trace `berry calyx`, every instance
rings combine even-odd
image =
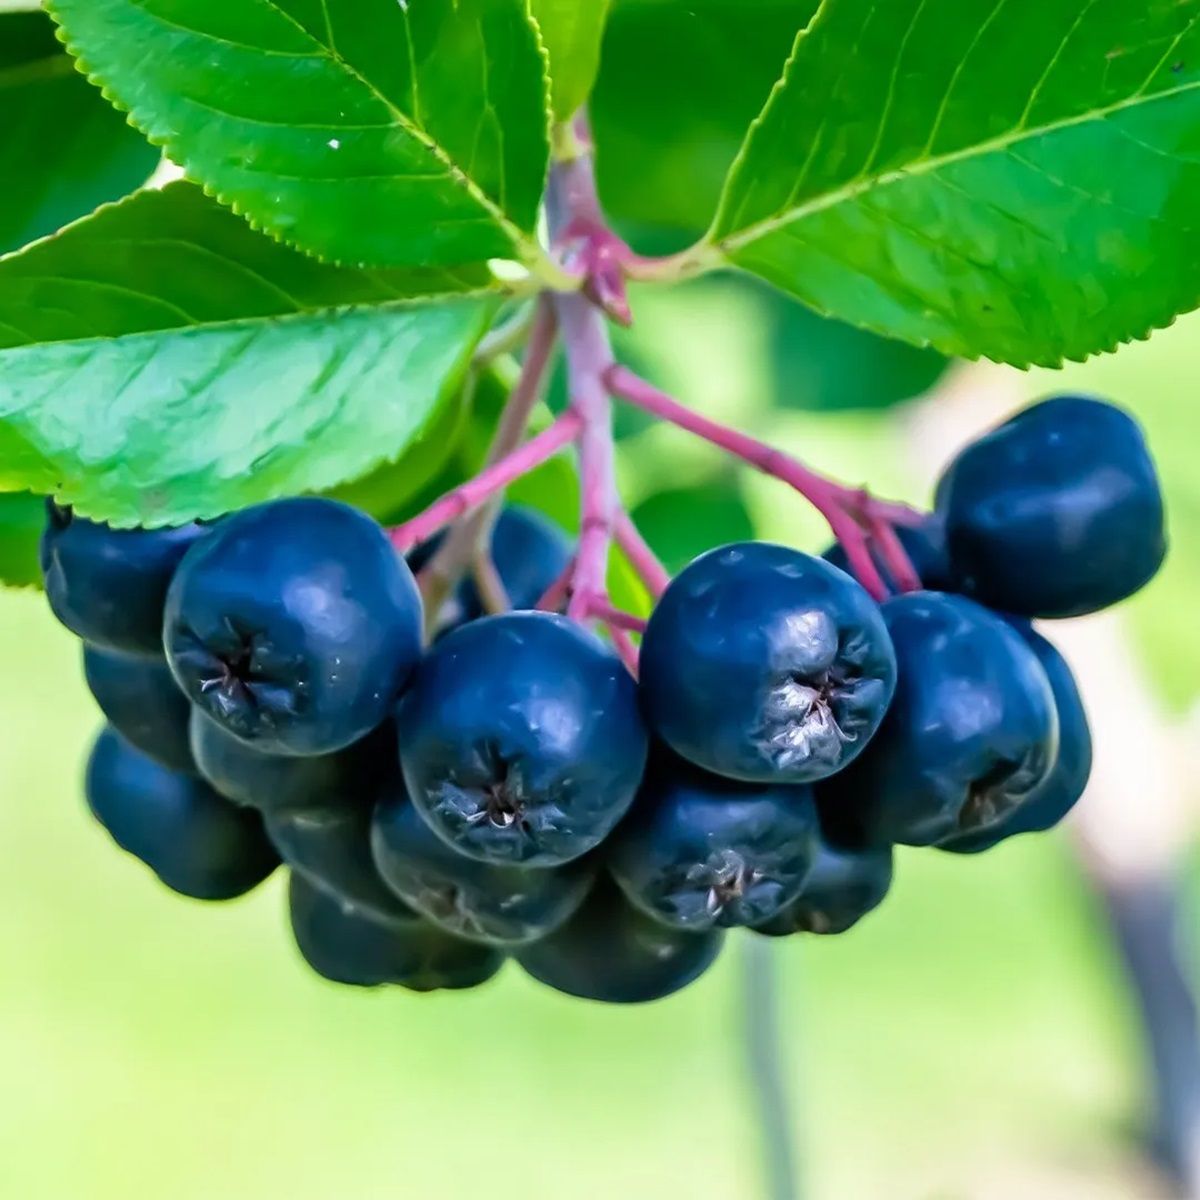
[[[653,612],[641,648],[641,680],[647,716],[656,734],[683,758],[712,773],[747,782],[808,784],[842,770],[865,749],[883,717],[895,688],[895,657],[879,608],[856,581],[828,563],[784,546],[747,542],[714,550],[695,560],[671,583]]]
[[[595,874],[595,864],[584,858],[551,870],[487,863],[467,857],[438,837],[426,824],[400,788],[377,805],[372,824],[371,841],[375,863],[386,884],[410,906],[438,926],[461,937],[506,947],[531,942],[547,935],[569,918],[584,900]]]
[[[1058,751],[1058,720],[1050,684],[1036,655],[1007,622],[965,597],[920,591],[892,599],[882,609],[895,648],[899,673],[895,699],[873,742],[853,766],[821,786],[817,795],[823,811],[834,812],[841,823],[857,828],[868,842],[928,845],[994,825],[1029,798],[1051,771]]]
[[[168,594],[163,635],[171,668],[191,701],[236,737],[275,753],[324,754],[346,747],[380,725],[408,679],[421,651],[421,602],[411,573],[376,522],[345,504],[323,499],[301,498],[260,505],[228,517],[182,561]]]
[[[579,857],[598,845],[627,811],[641,778],[647,752],[647,735],[639,713],[635,683],[617,657],[598,638],[561,616],[528,612],[485,618],[452,632],[430,650],[397,710],[400,756],[406,786],[418,811],[438,835],[466,856],[496,863],[555,866]]]
[[[1038,658],[1049,680],[1055,702],[1059,726],[1058,752],[1050,772],[1026,800],[999,821],[984,829],[953,836],[938,843],[938,848],[957,853],[977,853],[988,849],[1017,834],[1046,831],[1059,824],[1083,796],[1091,772],[1092,760],[1092,740],[1085,708],[1070,668],[1054,646],[1026,625],[1014,623],[1015,627]]]
[[[631,811],[607,849],[606,860],[616,881],[633,904],[654,918],[682,929],[757,925],[773,917],[799,895],[817,854],[818,818],[809,786],[742,784],[712,776],[666,753],[656,756]]]

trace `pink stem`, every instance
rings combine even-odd
[[[882,501],[814,472],[799,460],[759,440],[704,417],[642,379],[625,367],[616,364],[607,374],[606,381],[613,394],[647,411],[700,436],[767,474],[789,483],[819,508],[830,503],[853,509],[869,504],[873,513],[894,525],[919,525],[925,517],[920,512],[905,504]]]
[[[539,599],[535,607],[538,611],[556,612],[560,610],[570,594],[575,571],[575,561],[573,557],[564,569]]]
[[[578,442],[581,495],[581,527],[566,615],[584,622],[594,601],[607,599],[607,572],[614,524],[619,508],[615,478],[615,452],[612,431],[612,405],[604,374],[615,364],[604,313],[598,305],[607,301],[611,312],[614,299],[619,309],[623,291],[623,278],[619,273],[606,281],[615,285],[616,293],[604,297],[596,293],[595,263],[590,261],[587,237],[578,249],[585,278],[584,291],[553,297],[567,359],[571,406],[582,418]],[[547,212],[553,241],[560,245],[571,237],[570,228],[602,222],[590,152],[585,152],[570,160],[557,163],[551,171],[547,195]],[[576,129],[585,147],[589,140],[586,119],[580,116]]]
[[[504,407],[483,466],[489,467],[518,448],[543,390],[549,364],[556,344],[557,320],[551,304],[544,297],[539,300],[529,332],[529,338],[520,375]],[[462,576],[473,557],[477,558],[489,544],[492,525],[503,499],[502,491],[497,493],[451,530],[421,573],[420,584],[426,603],[427,621],[432,629],[436,627],[443,604]],[[480,593],[485,595],[489,580],[484,578]],[[493,600],[499,599],[503,591],[494,594]]]
[[[656,601],[665,591],[671,580],[671,576],[647,542],[628,513],[622,510],[616,517],[615,534],[616,540],[635,571]]]
[[[845,548],[851,567],[861,583],[878,600],[886,599],[889,593],[880,573],[870,554],[865,530],[854,515],[863,505],[861,492],[837,483],[818,474],[793,457],[757,439],[713,421],[690,409],[622,366],[614,366],[606,373],[606,381],[613,394],[708,441],[766,474],[786,482],[806,498],[826,519],[835,535]],[[894,513],[908,522],[914,514],[907,507],[871,501],[872,511],[880,521],[892,520]]]
[[[598,618],[610,627],[641,634],[645,632],[648,624],[645,620],[623,610],[617,608],[608,601],[595,598],[589,607],[590,615]]]
[[[613,361],[607,328],[600,312],[582,293],[557,296],[556,303],[569,365],[572,409],[580,415],[579,454],[581,493],[581,529],[567,616],[584,621],[594,600],[607,596],[607,567],[614,523],[618,509],[615,481],[614,447],[611,429],[611,403],[602,377]]]
[[[924,585],[891,522],[875,513],[868,502],[868,526],[869,536],[876,546],[879,556],[901,592],[921,591]]]
[[[608,626],[614,648],[631,675],[636,679],[639,671],[639,652],[626,631],[617,626]]]
[[[473,478],[445,495],[421,513],[390,531],[391,543],[403,554],[461,516],[482,504],[495,494],[551,457],[578,436],[585,422],[581,412],[571,409],[564,413],[547,429],[502,458]]]

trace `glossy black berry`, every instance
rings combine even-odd
[[[310,882],[336,896],[343,905],[363,914],[385,919],[411,913],[411,909],[385,884],[375,864],[371,850],[371,804],[350,803],[338,808],[278,809],[265,817],[266,831],[286,864]]]
[[[118,844],[150,867],[165,885],[182,894],[206,901],[234,898],[252,889],[271,873],[280,860],[265,833],[259,815],[222,799],[197,777],[167,769],[136,749],[110,729],[105,729],[94,746],[87,769],[86,788],[90,810]]]
[[[560,528],[538,511],[520,505],[508,505],[502,509],[493,527],[490,546],[493,561],[512,608],[518,610],[532,609],[567,566],[572,554],[571,541]],[[441,627],[447,630],[485,615],[485,608],[474,581],[468,576],[462,582],[441,612]],[[415,573],[430,557],[440,543],[441,538],[420,547],[407,557]]]
[[[917,526],[896,526],[897,535],[926,590],[953,590],[944,528],[939,517],[930,514]],[[851,574],[848,556],[840,543],[835,543],[822,554],[823,559]],[[872,546],[872,556],[885,581],[894,593],[900,590],[877,551]]]
[[[625,1004],[649,1002],[670,995],[696,980],[716,960],[725,933],[719,929],[697,932],[670,928],[632,906],[613,882],[602,875],[579,911],[559,930],[521,950],[515,958],[532,977],[565,994],[601,1002]]]
[[[955,588],[996,609],[1027,616],[1068,617],[1102,609],[1136,592],[1155,575],[1166,553],[1164,506],[1156,471],[1139,425],[1125,411],[1091,398],[1062,396],[1032,406],[963,450],[947,469],[938,485],[937,508],[944,520]]]
[[[314,971],[333,982],[364,987],[396,985],[420,992],[473,988],[492,978],[503,964],[503,956],[493,949],[452,937],[414,916],[382,920],[343,906],[336,898],[294,873],[289,882],[289,910],[292,929],[299,951]]]
[[[487,863],[464,856],[431,831],[401,789],[376,807],[371,838],[375,861],[385,882],[408,904],[440,927],[465,938],[501,945],[515,945],[537,940],[562,924],[581,905],[596,872],[593,864],[585,858],[551,870]]]
[[[756,932],[769,936],[787,936],[800,932],[834,935],[846,932],[882,903],[890,888],[893,877],[893,851],[890,845],[839,846],[822,836],[813,867],[798,898],[771,920],[756,927]]]
[[[83,656],[85,675],[90,691],[110,724],[132,745],[171,770],[194,772],[195,768],[189,747],[188,729],[191,706],[179,688],[164,658],[160,655],[130,654],[85,644]]]
[[[630,901],[648,914],[672,926],[691,930],[760,924],[774,916],[799,895],[817,854],[818,821],[811,788],[801,785],[742,784],[710,775],[666,753],[657,755],[630,812],[604,850],[610,870]]]
[[[381,724],[421,654],[421,603],[412,574],[375,521],[349,506],[325,499],[301,498],[260,505],[228,517],[183,559],[168,595],[164,636],[171,667],[191,700],[231,733],[272,753],[323,754],[345,747]]]
[[[954,836],[938,844],[941,849],[959,853],[976,853],[987,849],[1016,834],[1046,831],[1061,822],[1083,795],[1092,767],[1092,741],[1086,712],[1071,670],[1054,646],[1031,628],[1018,629],[1039,659],[1048,677],[1055,700],[1059,723],[1059,746],[1056,760],[1048,776],[1018,807],[997,823],[983,830]]]
[[[265,813],[353,804],[368,808],[382,783],[397,772],[394,725],[389,721],[351,745],[328,754],[299,756],[269,753],[238,739],[196,708],[191,715],[190,742],[196,768],[220,794],[237,803],[254,807]]]
[[[98,646],[127,652],[161,655],[163,611],[168,588],[177,566],[189,547],[208,531],[203,525],[191,524],[177,528],[120,530],[75,515],[71,510],[47,501],[47,524],[41,540],[40,555],[48,603],[59,620],[79,637]]]
[[[398,710],[400,757],[410,797],[434,831],[463,853],[485,861],[546,867],[576,859],[598,845],[627,810],[640,783],[647,751],[647,736],[638,709],[636,683],[606,644],[574,623],[554,615],[525,612],[482,619],[457,629],[436,645],[422,663]]]
[[[899,683],[891,709],[870,747],[850,769],[823,784],[817,793],[822,807],[871,841],[926,845],[994,824],[1027,799],[1049,774],[1058,751],[1058,723],[1051,686],[1036,655],[1008,623],[967,598],[920,591],[890,600],[882,607],[897,653]]]
[[[864,749],[882,720],[895,686],[895,657],[878,606],[853,579],[827,562],[785,547],[763,543],[746,543],[716,549],[695,560],[670,584],[651,617],[641,649],[641,678],[646,714],[654,732],[682,757],[710,772],[752,783],[807,783],[843,770]]]

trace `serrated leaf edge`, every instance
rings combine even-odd
[[[725,261],[708,269],[726,269],[744,275],[768,286],[823,317],[834,320],[874,335],[923,349],[931,349],[948,357],[973,362],[986,360],[1025,371],[1035,368],[1060,369],[1067,363],[1082,364],[1095,357],[1116,352],[1122,347],[1137,342],[1146,342],[1157,332],[1170,328],[1183,316],[1200,307],[1200,289],[1196,295],[1196,300],[1178,311],[1168,310],[1164,315],[1150,318],[1151,322],[1143,331],[1134,332],[1123,338],[1114,338],[1089,351],[1064,351],[1060,355],[1000,358],[981,351],[973,352],[945,339],[935,338],[902,338],[889,328],[852,318],[823,306],[799,298],[795,294],[735,262]]]
[[[734,233],[709,241],[727,254],[806,218],[898,182],[931,174],[946,166],[990,155],[1027,141],[1056,134],[1064,130],[1106,119],[1115,114],[1144,103],[1157,103],[1200,89],[1200,79],[1146,97],[1141,92],[1127,99],[1058,121],[1014,131],[973,144],[968,148],[927,158],[918,163],[850,183],[772,217],[761,220]]]
[[[390,269],[398,265],[344,260],[319,254],[259,220],[232,197],[191,174],[185,159],[176,157],[171,136],[156,137],[150,134],[131,107],[120,100],[100,73],[93,68],[85,54],[70,37],[57,10],[56,0],[43,0],[43,7],[54,23],[54,36],[64,47],[74,66],[114,109],[125,115],[127,123],[151,144],[164,150],[184,170],[188,180],[201,188],[206,195],[232,211],[258,232],[280,244],[328,265],[360,269]],[[549,280],[556,279],[562,274],[533,234],[519,229],[508,218],[449,157],[441,147],[416,127],[386,98],[374,92],[410,134],[427,145],[456,178],[460,178],[473,198],[500,221],[519,253],[518,261],[536,274]],[[543,64],[542,91],[547,117],[547,144],[549,148],[550,107],[548,54],[530,8],[530,0],[523,0],[523,10],[533,32]],[[324,52],[328,49],[302,30]],[[361,79],[347,64],[343,64]]]
[[[1145,97],[1140,93],[1125,101],[1052,124],[1005,135],[977,144],[966,150],[925,160],[920,170],[898,170],[848,185],[793,211],[787,216],[780,215],[723,238],[716,236],[730,202],[733,183],[743,167],[756,131],[765,120],[778,93],[787,86],[804,42],[823,22],[834,0],[823,0],[807,25],[798,32],[780,78],[775,82],[762,109],[752,122],[727,175],[714,219],[703,239],[679,256],[677,271],[682,278],[726,267],[759,280],[763,278],[730,258],[728,252],[797,221],[875,189],[913,175],[926,174],[950,164],[1006,148],[1028,138],[1044,136],[1072,126],[1106,118],[1113,113],[1143,103],[1151,103],[1200,88],[1200,81]],[[776,288],[818,314],[839,320],[865,331],[971,361],[987,359],[1025,370],[1035,367],[1060,370],[1066,363],[1082,363],[1095,356],[1116,352],[1121,346],[1148,340],[1154,333],[1172,327],[1179,317],[1200,307],[1200,289],[1187,307],[1151,318],[1145,330],[1105,342],[1090,352],[1065,352],[1057,356],[1032,356],[1027,359],[999,359],[982,352],[970,353],[941,339],[903,340],[890,331],[835,313],[822,306],[802,301],[782,288]]]

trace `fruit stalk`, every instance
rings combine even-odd
[[[611,403],[603,381],[604,372],[613,360],[603,316],[584,295],[578,294],[557,297],[557,305],[568,360],[572,409],[581,422],[578,437],[581,492],[581,523],[579,544],[567,613],[573,619],[586,620],[595,605],[607,598],[607,565],[618,504],[615,482],[614,448],[611,427]]]
[[[578,437],[584,423],[580,414],[573,409],[566,412],[545,430],[468,481],[451,491],[415,517],[389,531],[392,543],[401,553],[405,553],[460,517],[483,504],[510,484],[551,457]]]
[[[622,510],[617,514],[614,533],[617,542],[644,585],[655,599],[659,598],[670,583],[671,576],[647,542],[628,513]]]
[[[547,206],[552,240],[568,255],[567,266],[583,275],[583,288],[578,292],[553,297],[567,359],[571,409],[581,422],[578,438],[581,491],[581,521],[579,545],[570,586],[567,615],[582,622],[592,615],[593,605],[607,602],[607,567],[619,505],[615,476],[615,456],[610,395],[603,380],[615,363],[604,312],[628,320],[622,271],[613,276],[609,259],[597,249],[604,241],[578,229],[606,231],[597,195],[586,122],[582,117],[577,123],[580,154],[551,168]]]
[[[772,477],[789,484],[820,512],[846,551],[855,575],[876,600],[885,600],[890,593],[870,553],[867,533],[892,529],[892,524],[917,524],[921,516],[908,506],[877,501],[862,489],[850,488],[819,474],[790,455],[755,438],[703,416],[616,363],[608,371],[604,380],[612,394],[709,442]],[[897,581],[905,590],[919,588],[919,579],[897,539],[886,539],[881,548],[890,569],[895,560]]]
[[[609,629],[614,648],[632,676],[637,679],[639,670],[639,651],[626,630],[615,624],[610,624]]]
[[[503,587],[495,588],[499,581],[488,550],[490,534],[503,496],[498,491],[487,503],[451,529],[444,542],[421,573],[421,587],[426,606],[426,621],[435,624],[442,606],[468,566],[472,565],[482,595],[489,607],[501,612],[506,607]],[[533,412],[543,395],[548,368],[557,342],[557,319],[549,300],[542,296],[535,307],[521,373],[506,403],[486,458],[485,467],[493,466],[517,450],[529,424]]]
[[[607,601],[596,600],[592,603],[590,611],[592,615],[604,621],[610,628],[619,629],[629,632],[644,633],[646,628],[647,622],[641,618],[617,608]]]

